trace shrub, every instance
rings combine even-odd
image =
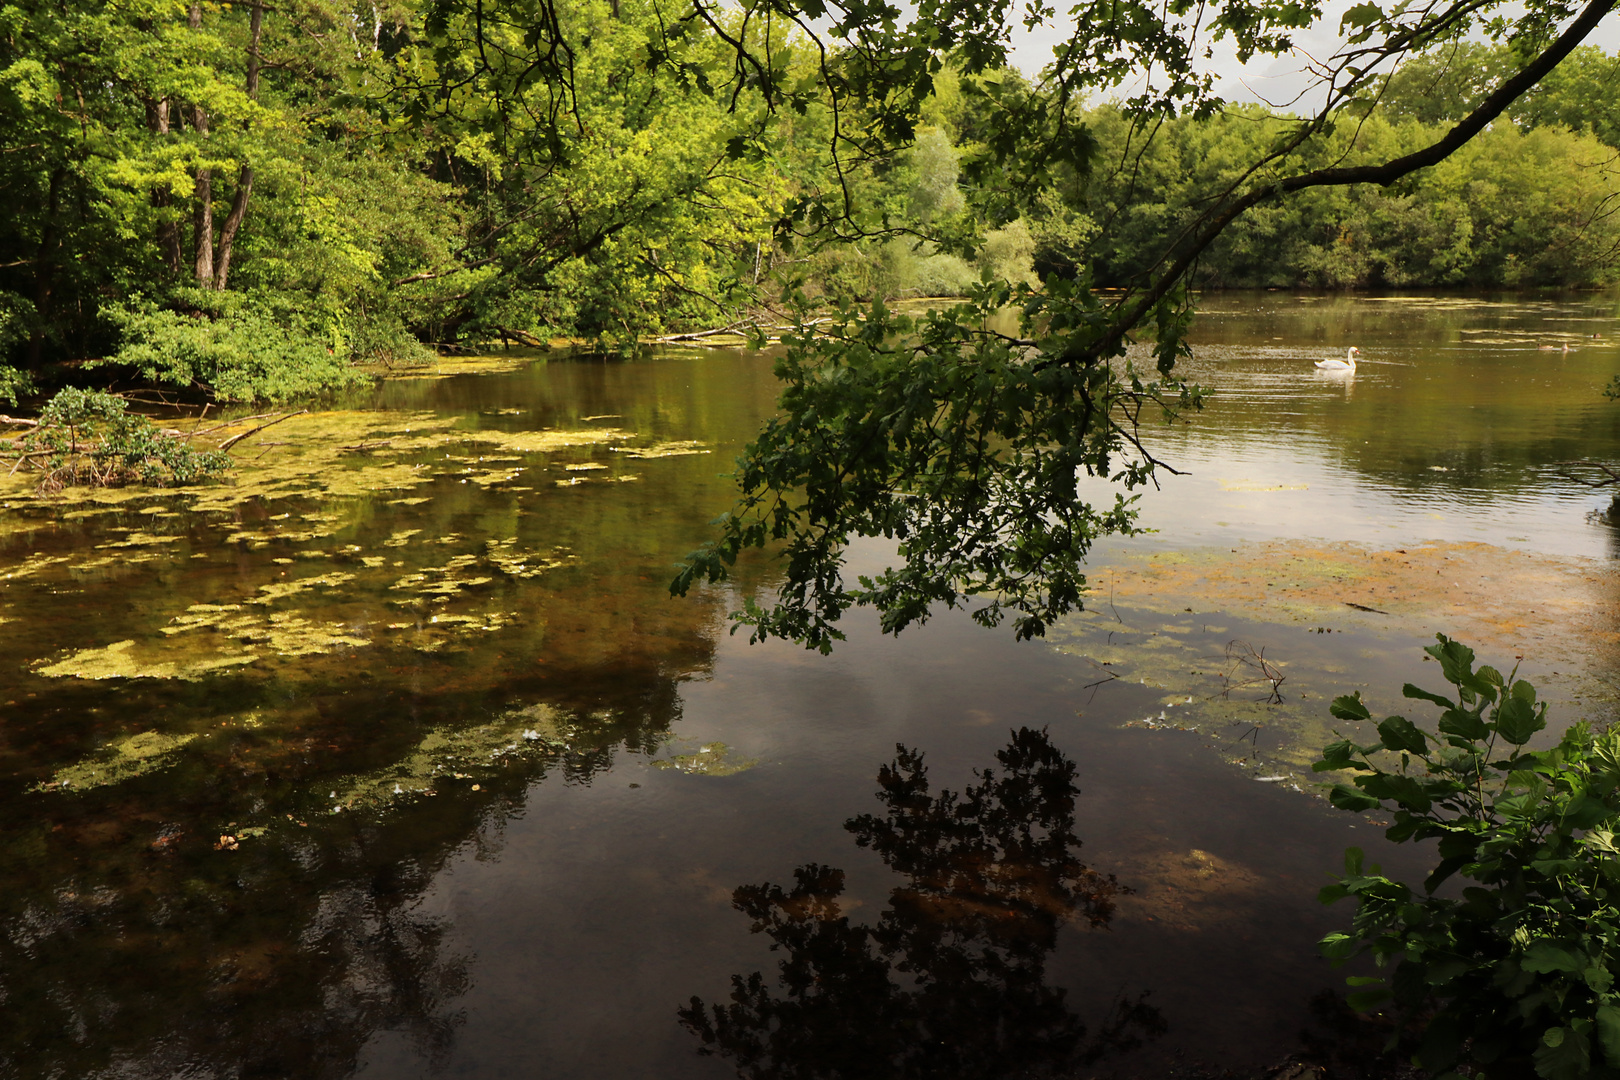
[[[184,312],[145,304],[109,309],[109,315],[121,329],[121,347],[103,363],[131,364],[148,380],[203,388],[210,396],[223,401],[282,401],[348,385],[362,377],[350,366],[347,348],[335,351],[333,336],[289,313],[277,311],[266,299],[187,289],[181,299],[196,306]]]
[[[1614,976],[1620,957],[1620,736],[1594,733],[1583,723],[1570,727],[1550,749],[1534,751],[1525,746],[1546,725],[1546,707],[1530,683],[1485,665],[1475,669],[1472,650],[1443,636],[1425,651],[1439,661],[1454,698],[1406,684],[1404,696],[1441,707],[1436,733],[1395,715],[1378,722],[1376,742],[1341,741],[1326,748],[1316,771],[1352,770],[1358,775],[1332,789],[1333,804],[1357,812],[1383,808],[1394,816],[1386,835],[1395,842],[1437,841],[1438,863],[1419,891],[1364,866],[1360,849],[1348,850],[1344,876],[1320,894],[1324,903],[1353,897],[1358,905],[1350,932],[1328,935],[1321,948],[1336,963],[1368,952],[1387,975],[1348,980],[1361,988],[1349,997],[1358,1009],[1390,1002],[1405,1019],[1427,1018],[1416,1059],[1424,1070],[1454,1079],[1464,1067],[1477,1077],[1542,1077],[1551,1080],[1620,1077],[1620,992]],[[1366,721],[1372,718],[1358,695],[1336,698],[1331,713],[1342,720]],[[1471,883],[1436,894],[1453,875]]]
[[[17,453],[44,473],[40,486],[49,491],[75,484],[118,486],[135,483],[157,486],[183,485],[218,476],[233,464],[228,455],[217,450],[198,450],[177,437],[167,434],[145,417],[127,413],[124,399],[105,392],[67,388],[57,393],[41,412],[38,425],[18,440]]]

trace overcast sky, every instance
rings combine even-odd
[[[1206,62],[1206,69],[1218,75],[1217,93],[1227,100],[1243,102],[1261,101],[1279,108],[1301,110],[1319,103],[1309,98],[1296,100],[1313,82],[1305,70],[1309,56],[1324,60],[1334,54],[1344,42],[1337,29],[1343,12],[1358,0],[1326,0],[1323,17],[1313,28],[1295,34],[1296,54],[1277,57],[1257,57],[1247,65],[1239,64],[1228,43],[1215,46],[1215,56]],[[1032,77],[1051,59],[1052,48],[1067,35],[1056,29],[1025,33],[1020,29],[1014,34],[1013,55],[1016,66]],[[1620,49],[1620,13],[1611,13],[1587,40],[1612,53]]]

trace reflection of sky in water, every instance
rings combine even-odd
[[[1486,542],[1556,554],[1602,556],[1613,553],[1612,530],[1588,519],[1609,497],[1560,475],[1559,461],[1620,457],[1620,405],[1603,399],[1602,387],[1620,366],[1613,299],[1568,303],[1400,303],[1338,299],[1308,303],[1264,293],[1258,300],[1216,296],[1194,330],[1195,354],[1187,375],[1216,392],[1204,413],[1175,428],[1151,427],[1146,436],[1154,452],[1189,475],[1162,477],[1163,490],[1143,494],[1141,524],[1158,530],[1157,543],[1210,544],[1232,539],[1314,537],[1393,545],[1429,539]],[[1346,344],[1359,344],[1364,353],[1353,377],[1317,372],[1311,362],[1341,355]],[[1081,489],[1094,500],[1108,487],[1093,480]],[[1569,355],[1538,347],[1573,342]]]
[[[1429,683],[1413,638],[1247,619],[1113,606],[1043,647],[945,615],[895,641],[858,611],[833,657],[720,632],[742,589],[769,583],[766,560],[743,560],[738,587],[671,601],[668,564],[702,541],[732,491],[720,474],[773,406],[768,357],[726,352],[611,364],[557,360],[500,375],[389,383],[380,403],[483,431],[484,447],[397,447],[399,468],[432,467],[433,477],[383,496],[294,494],[151,519],[121,510],[45,523],[11,542],[5,614],[14,652],[31,662],[126,648],[241,651],[215,625],[261,636],[265,620],[290,614],[359,637],[319,653],[271,656],[190,682],[174,678],[73,679],[14,664],[1,697],[11,787],[0,786],[0,972],[15,1021],[0,1037],[0,1074],[141,1075],[723,1077],[731,1065],[697,1055],[675,1012],[692,998],[725,1001],[733,973],[774,972],[782,957],[731,903],[737,886],[784,882],[812,861],[847,872],[839,898],[854,927],[882,927],[906,884],[931,880],[852,842],[844,822],[878,810],[876,775],[901,742],[924,752],[938,788],[967,789],[1019,726],[1043,731],[1078,771],[1073,835],[1088,865],[1130,886],[1106,932],[1067,921],[1024,962],[1021,986],[1065,988],[1068,1009],[1097,1035],[1118,995],[1148,990],[1172,1028],[1134,1072],[1164,1076],[1150,1055],[1183,1048],[1223,1065],[1274,1062],[1296,1040],[1311,992],[1337,982],[1312,947],[1348,913],[1316,905],[1314,892],[1347,844],[1376,842],[1366,824],[1227,763],[1278,746],[1277,732],[1164,730],[1193,712],[1192,689],[1168,702],[1169,675],[1223,678],[1222,648],[1238,637],[1290,667],[1287,690],[1393,692],[1404,680]],[[1606,540],[1581,512],[1601,497],[1542,484],[1549,462],[1580,453],[1617,458],[1616,407],[1597,395],[1617,357],[1594,346],[1548,361],[1535,345],[1602,305],[1335,302],[1249,296],[1212,298],[1191,374],[1222,394],[1191,427],[1151,432],[1156,448],[1192,472],[1143,499],[1152,544],[1212,545],[1234,535],[1368,540],[1457,535],[1599,554]],[[639,457],[550,435],[606,419],[646,451]],[[1352,386],[1316,377],[1308,362],[1357,343],[1368,361]],[[876,571],[893,546],[869,541],[851,551],[851,570]],[[25,791],[52,778],[86,778],[83,790]],[[376,796],[376,812],[345,806],[355,791]],[[711,453],[659,456],[691,439]],[[165,541],[131,548],[137,524]],[[1383,861],[1411,878],[1409,852]]]

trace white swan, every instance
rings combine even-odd
[[[1356,366],[1356,357],[1361,350],[1353,346],[1348,349],[1345,360],[1331,359],[1316,362],[1314,366],[1318,369],[1329,371],[1354,373]]]

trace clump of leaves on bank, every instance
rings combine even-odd
[[[22,468],[39,474],[39,488],[48,492],[75,485],[110,487],[137,484],[152,486],[185,485],[217,477],[232,465],[230,456],[218,450],[197,450],[181,435],[161,429],[147,417],[129,413],[124,398],[105,392],[68,388],[58,392],[42,410],[36,425],[0,451],[0,457],[13,459],[12,473]]]
[[[1385,973],[1352,979],[1351,1004],[1368,1009],[1391,1003],[1404,1020],[1424,1025],[1415,1060],[1439,1078],[1537,1076],[1553,1080],[1620,1077],[1620,991],[1614,976],[1620,949],[1620,734],[1596,734],[1584,723],[1575,724],[1548,750],[1529,750],[1526,744],[1546,726],[1546,706],[1530,683],[1474,662],[1473,650],[1443,636],[1426,651],[1440,663],[1452,697],[1405,685],[1404,696],[1440,707],[1436,733],[1395,715],[1377,723],[1377,740],[1363,744],[1349,738],[1326,748],[1316,771],[1352,771],[1357,775],[1332,789],[1332,803],[1350,811],[1384,810],[1394,817],[1386,835],[1395,842],[1437,841],[1438,863],[1419,891],[1365,866],[1361,849],[1348,850],[1344,877],[1321,892],[1324,903],[1354,897],[1358,905],[1351,931],[1324,938],[1323,952],[1338,963],[1368,953]],[[1359,694],[1336,699],[1332,715],[1352,722],[1372,719]]]

